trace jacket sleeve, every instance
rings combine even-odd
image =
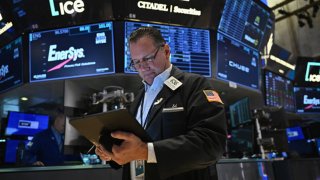
[[[157,159],[157,166],[161,179],[192,170],[205,168],[214,163],[220,158],[225,149],[226,133],[226,122],[224,109],[224,105],[218,102],[208,102],[203,90],[208,90],[213,89],[209,82],[204,78],[191,79],[184,82],[183,91],[185,115],[186,127],[186,132],[178,136],[154,142],[155,151]]]
[[[40,138],[37,136],[36,136],[26,145],[25,149],[25,153],[23,157],[23,163],[27,165],[31,165],[35,162],[37,161],[37,155],[39,151],[40,147],[39,146],[40,142]]]

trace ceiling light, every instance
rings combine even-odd
[[[20,99],[23,101],[28,101],[28,98],[26,97],[21,97]]]

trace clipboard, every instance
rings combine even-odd
[[[142,141],[150,143],[151,139],[147,133],[130,112],[126,109],[117,109],[119,110],[114,110],[106,112],[88,115],[81,117],[70,118],[70,123],[74,128],[78,130],[81,135],[82,135],[94,144],[99,143],[103,145],[105,149],[111,152],[112,147],[113,143],[118,145],[121,144],[122,140],[116,139],[111,137],[110,133],[114,131],[124,131],[132,133],[139,137]]]

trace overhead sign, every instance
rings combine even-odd
[[[120,4],[121,3],[113,0],[113,9],[116,17],[128,19],[135,19],[143,21],[151,21],[155,22],[164,23],[177,24],[189,27],[202,28],[211,28],[216,29],[219,23],[225,1],[226,0],[127,0]]]
[[[318,62],[308,62],[306,71],[305,76],[305,81],[308,82],[320,82],[320,63]]]
[[[84,2],[81,0],[76,0],[73,2],[74,1],[59,2],[59,5],[57,9],[56,5],[55,7],[54,0],[49,0],[49,2],[51,13],[52,16],[56,16],[68,14],[70,15],[74,13],[81,13],[85,10],[84,6]]]
[[[158,11],[162,11],[172,13],[184,14],[189,15],[200,16],[201,14],[201,10],[197,10],[196,8],[191,7],[187,8],[183,8],[176,5],[170,4],[165,4],[152,2],[144,1],[138,1],[137,3],[137,7],[143,9],[154,10]]]

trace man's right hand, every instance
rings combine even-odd
[[[100,144],[96,144],[96,146],[95,153],[99,156],[101,160],[110,161],[112,160],[112,153],[111,153],[104,149],[102,145]]]
[[[32,164],[35,166],[44,166],[43,162],[39,161],[37,161]]]

